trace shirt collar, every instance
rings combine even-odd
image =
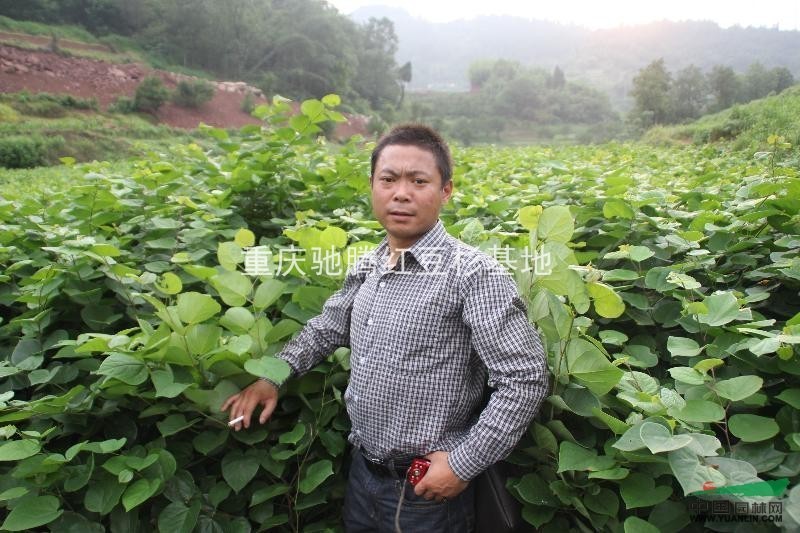
[[[425,270],[430,270],[440,266],[441,258],[448,241],[449,235],[444,227],[443,223],[438,219],[432,228],[422,235],[410,248],[406,249]],[[389,249],[387,235],[376,249],[375,257],[380,261],[384,261],[388,255]]]

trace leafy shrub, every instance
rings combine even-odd
[[[125,97],[118,97],[109,105],[108,111],[114,113],[128,114],[136,111],[136,105],[133,99]]]
[[[178,105],[184,107],[197,108],[209,101],[213,98],[215,90],[214,85],[205,80],[198,79],[192,81],[182,80],[178,82],[176,89],[173,93],[172,97],[172,101]]]
[[[252,114],[255,107],[255,98],[252,92],[248,91],[242,101],[241,106],[241,110],[248,115]]]
[[[63,138],[59,136],[44,138],[35,134],[34,136],[15,136],[0,138],[0,167],[11,168],[31,168],[45,164],[51,156],[51,151],[63,146],[64,142]]]
[[[133,99],[134,107],[137,111],[150,112],[156,112],[169,98],[169,91],[165,86],[162,80],[155,76],[149,76],[142,81],[137,88]]]

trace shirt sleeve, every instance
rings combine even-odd
[[[463,480],[470,480],[494,463],[506,457],[513,449],[537,412],[548,391],[548,376],[545,352],[537,332],[528,320],[526,307],[511,276],[495,261],[487,259],[466,271],[462,284],[463,311],[462,318],[471,331],[472,346],[487,367],[489,384],[494,390],[488,403],[462,443],[450,453],[448,462],[455,474]]]
[[[343,286],[326,301],[320,314],[309,320],[297,336],[285,344],[283,348],[276,356],[288,363],[291,369],[290,377],[302,375],[316,365],[325,357],[340,347],[350,345],[350,334],[351,312],[356,295],[364,279],[363,273],[360,269],[361,262],[356,267],[348,270]]]

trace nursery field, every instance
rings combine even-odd
[[[268,424],[233,433],[219,408],[223,400],[261,375],[280,381],[288,375],[286,364],[273,357],[339,286],[349,265],[383,236],[369,209],[369,150],[356,138],[346,145],[330,145],[315,135],[322,120],[339,120],[337,96],[303,102],[302,114],[291,117],[286,102],[256,109],[265,126],[247,126],[236,135],[207,128],[210,149],[191,144],[122,164],[91,164],[15,174],[0,182],[0,529],[70,531],[339,531],[349,424],[343,402],[349,368],[349,350],[343,346],[302,378],[289,380]],[[800,528],[800,176],[795,146],[773,134],[756,156],[717,145],[660,148],[638,144],[588,146],[455,149],[455,191],[441,218],[450,233],[494,256],[514,276],[546,346],[552,381],[551,395],[508,461],[519,466],[509,488],[522,503],[524,519],[544,531],[733,531],[736,524],[705,522],[694,495],[746,484],[759,490],[717,496],[748,508],[748,531]]]

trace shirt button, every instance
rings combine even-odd
[[[386,286],[386,282],[380,282],[379,286],[382,288]]]
[[[372,320],[371,318],[367,320],[367,324],[370,325],[374,324],[373,323],[373,318]]]

